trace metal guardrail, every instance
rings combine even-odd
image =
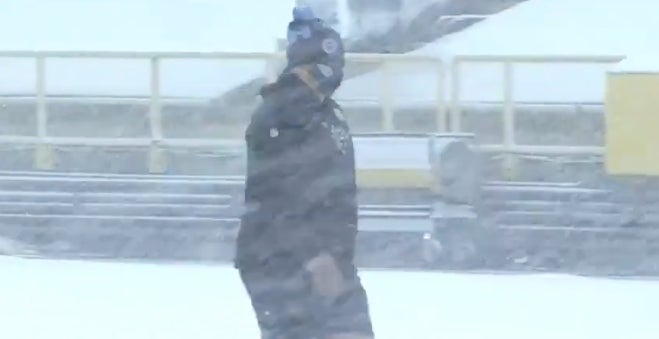
[[[503,84],[502,91],[503,113],[503,134],[504,140],[502,145],[488,145],[483,148],[487,150],[511,153],[554,154],[603,154],[603,147],[569,145],[565,146],[531,145],[517,145],[515,138],[515,112],[514,91],[514,63],[616,63],[624,59],[624,56],[580,55],[558,55],[554,56],[542,55],[461,55],[454,58],[451,67],[451,86],[452,92],[450,112],[451,131],[460,132],[462,128],[461,110],[460,106],[461,98],[461,66],[466,63],[499,63],[503,65]]]
[[[36,168],[49,170],[52,166],[54,156],[50,146],[57,145],[144,147],[151,147],[149,166],[151,172],[162,172],[164,154],[157,149],[162,146],[191,148],[206,147],[217,147],[225,145],[223,141],[204,139],[173,139],[164,137],[162,124],[161,61],[167,59],[257,60],[270,62],[285,58],[284,53],[199,52],[119,52],[101,51],[97,52],[85,51],[0,51],[0,57],[11,58],[34,58],[36,70],[36,136],[18,136],[12,135],[0,137],[0,143],[38,145],[35,157]],[[149,112],[150,138],[71,138],[53,137],[48,135],[48,111],[47,107],[46,78],[47,58],[139,59],[146,60],[150,63],[150,107]],[[346,54],[347,60],[376,62],[381,63],[385,70],[390,63],[411,62],[436,62],[440,73],[442,69],[441,64],[437,58],[425,56],[415,56],[391,54]],[[391,79],[385,77],[381,83],[383,114],[383,130],[393,130],[393,112],[391,100],[393,96],[390,85]],[[445,105],[443,101],[437,101],[438,113],[443,117],[437,121],[444,121]],[[275,74],[265,74],[269,79],[273,78]],[[271,71],[268,67],[265,72]],[[442,79],[440,74],[438,82]]]
[[[248,60],[276,61],[284,58],[284,53],[198,52],[135,52],[85,51],[0,51],[0,57],[11,58],[34,58],[36,70],[36,136],[0,135],[0,144],[29,144],[38,146],[35,158],[36,168],[47,169],[52,167],[54,155],[50,147],[59,145],[139,147],[150,147],[149,168],[154,173],[163,171],[164,157],[161,147],[203,148],[225,146],[227,141],[212,139],[174,139],[164,137],[162,121],[161,62],[167,59]],[[48,113],[46,83],[47,60],[53,58],[139,59],[150,63],[150,107],[149,112],[150,138],[97,138],[75,137],[53,137],[48,134]],[[580,55],[562,56],[538,55],[461,55],[454,57],[450,67],[450,74],[446,74],[444,64],[440,58],[432,56],[402,54],[347,54],[347,60],[381,63],[383,74],[382,82],[378,84],[382,111],[382,131],[394,131],[394,99],[396,94],[392,92],[391,65],[398,63],[424,63],[437,65],[430,71],[438,83],[434,105],[437,117],[437,132],[462,132],[461,105],[461,65],[468,63],[499,63],[503,64],[504,84],[502,89],[503,115],[503,145],[483,145],[481,150],[489,152],[544,154],[603,154],[603,147],[575,145],[558,146],[544,145],[517,145],[515,137],[515,109],[513,80],[515,63],[613,63],[623,60],[623,56]],[[446,77],[450,75],[450,99],[446,101],[447,88]],[[509,166],[513,166],[513,157],[506,157]],[[270,79],[276,74],[266,74]]]
[[[450,119],[450,130],[456,132],[462,131],[461,106],[461,66],[466,63],[502,63],[503,79],[502,95],[503,111],[503,145],[482,145],[481,150],[489,152],[499,152],[504,153],[503,164],[504,173],[509,177],[514,177],[517,170],[517,166],[515,154],[550,155],[604,155],[604,146],[564,145],[517,145],[515,134],[515,120],[516,115],[514,97],[514,63],[616,63],[624,59],[624,56],[581,55],[461,55],[455,57],[452,62],[450,76],[451,80]]]

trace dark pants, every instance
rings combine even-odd
[[[322,296],[314,292],[311,273],[303,267],[293,270],[287,269],[279,270],[280,265],[272,261],[248,268],[239,268],[241,278],[251,299],[263,339],[322,339],[328,335],[343,333],[357,333],[367,335],[373,335],[367,296],[352,262],[336,262],[343,274],[346,288],[340,296],[333,298]]]

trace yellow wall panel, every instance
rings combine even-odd
[[[618,72],[608,74],[605,108],[606,112],[606,168],[608,173],[616,175],[659,175],[659,73],[641,73],[637,72],[631,73]]]
[[[398,188],[402,189],[423,188],[431,189],[433,185],[432,173],[430,171],[421,169],[358,169],[356,173],[357,177],[357,184],[359,188]]]

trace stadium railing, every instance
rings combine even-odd
[[[451,91],[449,114],[450,130],[454,132],[462,131],[461,96],[461,69],[464,64],[471,63],[498,63],[502,65],[503,78],[502,95],[503,117],[502,131],[503,143],[498,145],[480,145],[481,151],[503,153],[503,171],[510,177],[514,177],[518,167],[516,154],[547,155],[604,155],[604,146],[566,145],[521,145],[516,142],[515,131],[516,112],[514,98],[514,68],[515,64],[523,63],[527,64],[532,63],[539,64],[574,63],[591,64],[595,63],[614,64],[619,62],[625,58],[624,56],[608,55],[460,55],[453,58],[450,71]]]
[[[48,169],[53,160],[52,146],[77,146],[150,147],[149,170],[155,173],[162,172],[164,163],[162,147],[186,148],[211,147],[222,147],[232,142],[225,139],[164,138],[163,134],[162,115],[163,97],[161,91],[161,61],[167,59],[250,60],[277,61],[285,56],[281,53],[192,52],[137,52],[81,51],[0,51],[0,58],[35,58],[36,76],[36,136],[0,135],[0,144],[25,144],[36,145],[35,168]],[[150,62],[150,107],[149,112],[150,138],[112,138],[56,137],[48,135],[48,117],[46,79],[48,58],[138,59]],[[461,121],[461,66],[466,63],[499,63],[503,65],[504,84],[502,89],[503,117],[503,144],[478,145],[485,152],[497,152],[511,155],[516,154],[588,154],[603,155],[603,146],[565,145],[558,146],[542,145],[518,145],[515,138],[515,109],[513,78],[515,63],[615,63],[625,58],[621,56],[575,55],[556,56],[544,55],[456,55],[451,62],[450,72],[445,72],[446,65],[438,58],[432,56],[389,54],[348,54],[347,59],[356,61],[381,63],[383,74],[381,82],[375,85],[379,87],[379,102],[382,109],[381,120],[382,132],[395,132],[394,115],[394,104],[395,94],[392,89],[390,66],[396,63],[432,63],[438,66],[431,72],[437,80],[437,89],[433,104],[437,123],[436,132],[463,133]],[[274,77],[272,68],[266,67],[266,78]],[[513,157],[509,155],[508,159],[512,162]],[[444,98],[449,93],[450,99]]]

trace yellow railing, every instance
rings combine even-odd
[[[223,146],[227,144],[226,140],[214,139],[164,138],[162,127],[161,61],[168,59],[243,60],[265,61],[268,65],[282,61],[284,55],[280,53],[187,52],[145,52],[25,51],[0,51],[0,57],[11,58],[31,58],[35,60],[36,80],[36,136],[0,136],[0,144],[31,144],[37,146],[36,167],[46,169],[52,166],[53,158],[52,146],[57,145],[96,146],[143,146],[151,148],[149,167],[152,172],[163,171],[163,154],[160,147],[182,147],[189,148]],[[48,58],[125,59],[139,59],[150,63],[150,81],[149,110],[150,136],[146,138],[100,138],[78,137],[52,137],[48,135],[48,114],[46,86],[46,70]],[[396,94],[392,88],[391,66],[397,63],[424,63],[434,67],[428,72],[436,83],[435,96],[428,105],[436,112],[437,132],[462,133],[461,92],[461,67],[468,63],[501,63],[504,80],[502,88],[503,120],[503,143],[499,145],[481,145],[484,151],[502,152],[508,154],[520,153],[543,154],[603,154],[603,148],[599,146],[581,146],[517,145],[515,137],[515,109],[513,80],[515,63],[616,63],[624,58],[620,56],[511,56],[495,55],[461,56],[454,57],[450,66],[450,71],[446,72],[441,59],[429,56],[390,54],[347,54],[347,60],[352,61],[375,63],[381,66],[383,78],[374,91],[382,111],[381,127],[383,131],[394,131],[394,101]],[[265,71],[267,79],[274,77],[276,68],[267,66]],[[446,99],[447,92],[451,97]]]
[[[238,60],[246,60],[265,61],[268,66],[265,71],[266,78],[271,79],[275,76],[276,67],[269,67],[285,58],[283,53],[197,52],[137,52],[71,51],[0,51],[0,57],[9,58],[31,58],[35,60],[36,87],[35,89],[37,136],[26,136],[8,135],[0,136],[0,143],[9,144],[27,144],[36,145],[35,166],[41,169],[47,169],[53,166],[54,158],[52,147],[57,145],[78,146],[151,147],[149,167],[152,172],[161,172],[164,168],[162,147],[180,147],[191,148],[221,146],[226,145],[228,141],[216,139],[167,138],[163,137],[162,120],[162,112],[163,98],[161,94],[161,61],[175,59]],[[47,62],[48,58],[69,59],[83,58],[88,59],[134,59],[144,60],[150,63],[149,119],[150,138],[101,138],[79,137],[53,137],[48,135],[48,112],[46,86]],[[380,64],[385,71],[390,63],[429,61],[436,62],[441,73],[441,64],[435,57],[414,57],[392,54],[349,54],[345,57],[349,60]],[[380,86],[383,114],[382,129],[391,131],[394,127],[393,111],[391,100],[394,95],[391,90],[391,80],[386,75]],[[445,121],[446,110],[442,95],[438,95],[437,111],[440,116],[437,121]],[[443,77],[440,73],[437,78],[440,82]],[[438,129],[445,129],[441,124]]]
[[[616,63],[622,60],[624,56],[587,56],[583,55],[563,56],[521,55],[476,55],[474,56],[458,56],[454,58],[451,67],[451,73],[450,126],[451,132],[460,132],[462,128],[461,99],[461,66],[467,63],[498,63],[502,64],[503,80],[502,93],[503,115],[503,145],[484,145],[485,150],[502,151],[508,153],[560,154],[603,154],[603,148],[599,146],[585,146],[569,145],[563,146],[535,145],[520,145],[515,142],[515,116],[514,87],[513,83],[515,63],[542,63],[546,64],[557,63]]]
[[[604,155],[604,146],[564,145],[523,145],[517,144],[515,136],[515,120],[516,114],[514,98],[514,64],[519,63],[536,63],[540,64],[575,63],[591,64],[596,63],[617,63],[624,59],[624,56],[572,55],[559,56],[537,55],[467,55],[455,57],[452,62],[450,75],[451,81],[450,130],[457,133],[462,129],[461,98],[461,66],[467,63],[498,63],[502,65],[503,79],[502,93],[503,115],[502,133],[504,142],[500,145],[480,145],[483,151],[504,153],[502,167],[504,175],[511,179],[516,177],[518,168],[517,163],[518,157],[514,154],[553,155],[571,154],[590,155]]]

